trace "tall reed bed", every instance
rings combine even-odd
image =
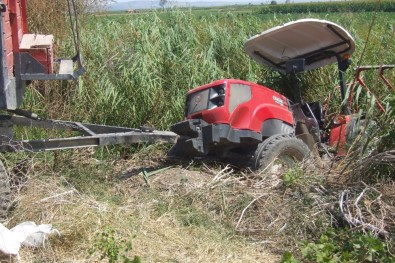
[[[170,12],[163,14],[152,14],[136,17],[129,16],[117,17],[93,17],[84,32],[82,41],[85,48],[85,62],[89,73],[85,77],[78,98],[86,103],[80,105],[80,110],[89,112],[93,121],[103,121],[109,124],[136,126],[143,124],[151,124],[158,128],[167,128],[170,124],[182,119],[185,94],[189,89],[220,78],[235,78],[248,79],[256,81],[261,78],[263,69],[249,60],[243,52],[242,46],[247,36],[254,32],[251,25],[258,29],[259,20],[255,19],[248,23],[243,23],[231,14],[220,19],[213,17],[195,17],[192,13],[184,12]]]
[[[172,11],[132,15],[90,15],[84,18],[81,30],[84,63],[88,72],[80,79],[77,90],[69,86],[73,92],[62,87],[47,87],[42,91],[29,94],[26,105],[45,112],[53,117],[66,116],[76,120],[135,127],[148,123],[159,129],[166,129],[173,123],[182,120],[185,95],[189,89],[222,78],[237,78],[264,84],[289,95],[289,79],[259,65],[248,58],[243,49],[244,42],[250,37],[272,27],[297,19],[309,17],[325,19],[338,23],[351,32],[357,43],[353,66],[360,64],[387,64],[394,60],[395,49],[391,34],[395,20],[393,13],[349,13],[347,17],[336,14],[312,14],[264,15],[256,13],[248,14],[217,12],[197,15],[192,11]],[[307,99],[323,101],[338,83],[336,66],[329,66],[300,76]],[[71,40],[64,40],[62,44],[63,52],[71,54],[73,49]],[[374,23],[369,34],[369,27],[372,19]],[[350,82],[353,74],[349,72],[348,77]],[[337,104],[334,110],[340,109]],[[394,80],[394,74],[390,76]]]

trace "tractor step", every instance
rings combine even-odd
[[[180,137],[176,144],[170,151],[169,156],[201,156],[206,155],[212,151],[216,151],[219,149],[227,149],[253,146],[262,142],[262,135],[256,131],[233,129],[229,124],[210,124],[200,119],[189,119],[182,122],[177,123],[171,126],[171,131],[181,136]]]

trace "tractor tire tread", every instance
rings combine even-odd
[[[252,161],[253,161],[252,166],[252,170],[258,170],[262,168],[262,166],[266,166],[273,161],[270,155],[272,155],[277,149],[276,144],[277,146],[280,142],[287,143],[286,149],[295,149],[298,156],[296,156],[299,161],[309,156],[310,150],[306,144],[301,140],[297,138],[291,134],[277,134],[279,135],[274,135],[268,138],[261,143],[257,148],[253,156]],[[261,163],[263,160],[263,165]]]
[[[4,165],[1,160],[0,163],[0,221],[4,220],[7,216],[8,212],[11,202],[11,201],[10,178]]]

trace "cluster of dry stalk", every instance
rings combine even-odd
[[[393,240],[395,231],[395,191],[393,179],[379,177],[373,173],[371,168],[378,164],[395,168],[395,151],[391,150],[364,158],[358,165],[348,165],[347,173],[341,171],[346,161],[322,166],[306,162],[299,168],[292,170],[281,176],[265,173],[258,174],[244,173],[237,177],[228,166],[214,177],[213,186],[232,183],[236,189],[240,188],[251,196],[252,201],[245,206],[234,220],[235,228],[238,232],[253,237],[258,243],[273,244],[275,248],[280,243],[294,248],[303,240],[309,240],[317,238],[328,228],[344,227],[349,228],[353,231],[361,231],[372,234],[388,241]],[[295,177],[291,183],[285,184],[290,177]]]

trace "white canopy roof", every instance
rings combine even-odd
[[[281,72],[285,72],[286,66],[286,61],[293,59],[305,59],[305,70],[311,70],[333,63],[337,61],[336,56],[342,56],[345,54],[352,54],[355,49],[355,42],[351,35],[342,27],[334,23],[325,20],[311,19],[302,19],[296,21],[290,22],[283,25],[269,29],[247,40],[244,46],[248,55],[259,63],[263,64],[273,69]]]

